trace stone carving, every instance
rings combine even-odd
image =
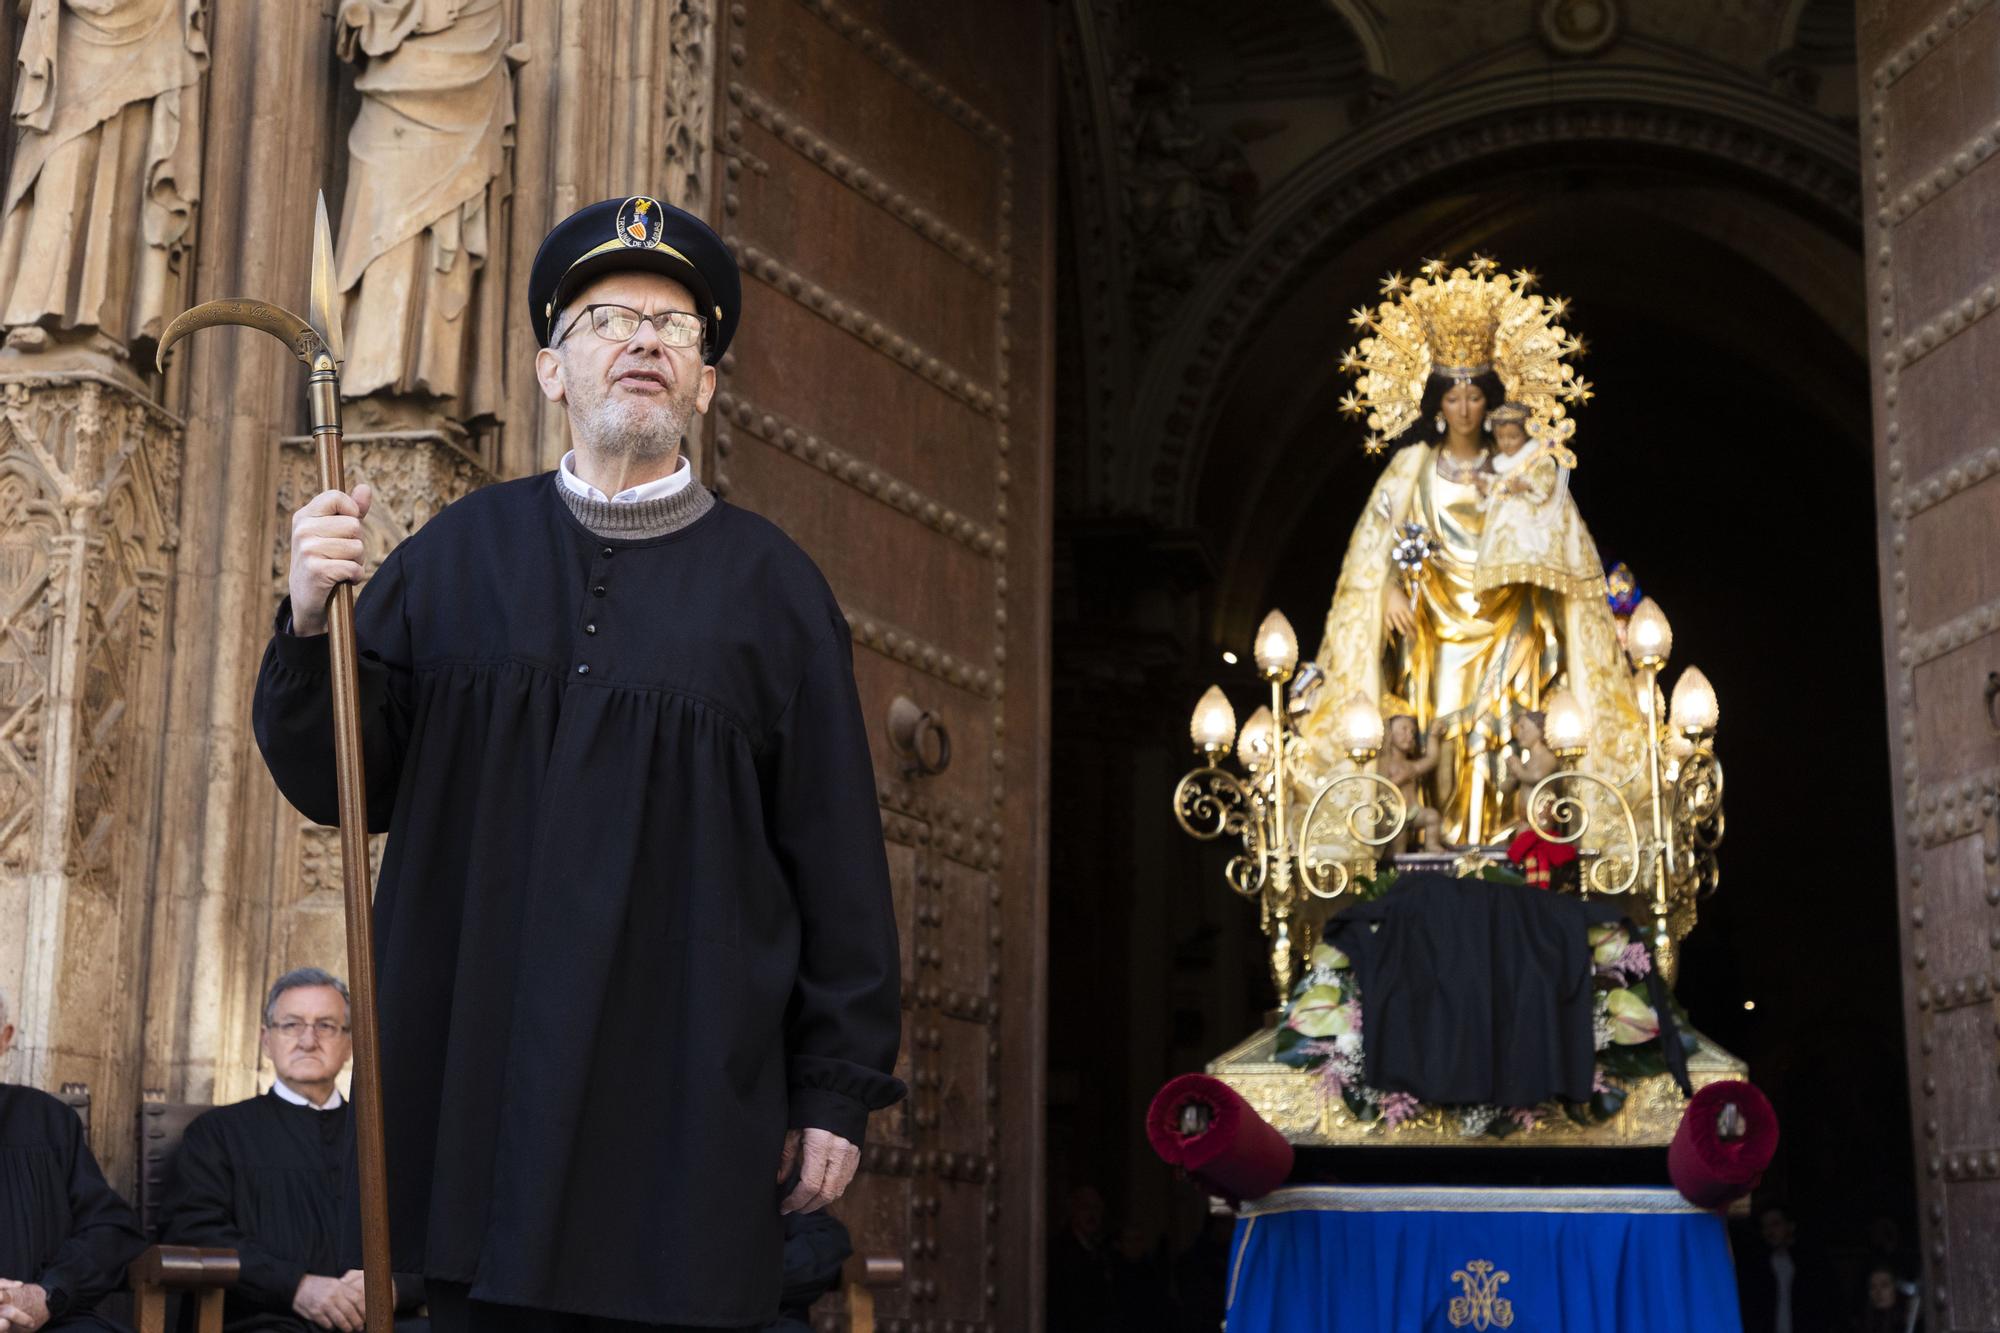
[[[46,1081],[58,1032],[95,1032],[97,1011],[68,1012],[65,997],[102,1004],[78,978],[95,968],[115,973],[132,965],[134,914],[143,913],[164,696],[160,630],[175,547],[182,438],[179,423],[121,385],[93,374],[63,377],[0,376],[0,919],[19,923],[7,962],[20,979],[24,1080]]]
[[[0,232],[0,316],[9,348],[38,351],[57,339],[89,343],[119,357],[139,338],[153,338],[182,305],[182,267],[199,187],[201,101],[198,84],[208,59],[201,0],[28,0],[19,42],[13,115],[16,140]]]
[[[386,555],[444,506],[495,479],[489,471],[445,436],[433,433],[352,434],[345,439],[345,465],[349,488],[365,482],[373,488],[374,497],[365,531],[364,565],[370,573]],[[272,586],[280,597],[288,584],[290,515],[319,491],[315,448],[309,437],[284,439],[278,464],[271,568]]]
[[[706,152],[710,137],[710,81],[713,75],[710,43],[713,23],[712,0],[672,0],[667,23],[668,44],[663,133],[668,202],[697,213],[703,213]]]
[[[354,82],[363,102],[349,137],[349,173],[339,233],[336,286],[348,295],[344,325],[349,356],[341,378],[345,398],[389,395],[463,422],[496,412],[501,399],[506,291],[485,275],[489,258],[502,251],[514,124],[512,68],[525,61],[525,47],[507,47],[503,0],[342,0],[338,12],[338,53],[362,66]]]
[[[1212,131],[1192,110],[1192,85],[1183,70],[1158,76],[1142,61],[1129,66],[1113,91],[1115,103],[1125,110],[1122,138],[1126,152],[1123,192],[1132,256],[1134,311],[1142,330],[1154,328],[1194,280],[1201,263],[1240,247],[1259,186],[1237,138]]]

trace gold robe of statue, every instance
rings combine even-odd
[[[1398,451],[1380,477],[1350,538],[1316,658],[1326,678],[1302,727],[1318,777],[1346,767],[1336,729],[1340,705],[1358,693],[1374,701],[1391,694],[1409,704],[1421,731],[1440,718],[1447,728],[1432,801],[1443,816],[1442,838],[1454,846],[1491,843],[1512,824],[1501,780],[1512,721],[1519,712],[1543,708],[1546,694],[1566,684],[1585,712],[1591,746],[1580,766],[1621,788],[1634,803],[1645,796],[1644,724],[1634,678],[1620,651],[1605,594],[1601,561],[1554,464],[1544,458],[1522,477],[1522,492],[1488,501],[1492,472],[1457,479],[1438,468],[1438,447],[1418,443]],[[1408,637],[1388,635],[1385,614],[1389,591],[1404,581],[1390,554],[1406,524],[1420,524],[1437,547],[1408,591],[1417,629]]]

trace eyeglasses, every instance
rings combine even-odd
[[[560,344],[587,316],[591,321],[593,330],[600,338],[617,343],[628,342],[635,336],[642,324],[651,322],[663,344],[674,347],[698,346],[704,336],[706,325],[702,317],[691,312],[671,310],[648,316],[624,306],[612,304],[596,304],[589,307],[566,327],[555,342]]]
[[[297,1041],[309,1029],[322,1040],[330,1040],[349,1031],[348,1026],[331,1020],[319,1020],[311,1023],[298,1019],[287,1019],[268,1025],[271,1031],[275,1031],[288,1040]]]

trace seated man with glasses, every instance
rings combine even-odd
[[[336,1082],[351,1053],[347,986],[318,968],[298,968],[278,978],[266,1002],[261,1042],[276,1074],[270,1093],[205,1113],[188,1126],[162,1201],[162,1240],[168,1243],[236,1249],[241,1259],[241,1278],[226,1297],[225,1326],[229,1333],[262,1330],[309,1333],[312,1328],[357,1333],[364,1327],[363,1273],[342,1262],[341,1221],[346,1159],[353,1153],[353,1118]],[[421,1278],[398,1274],[395,1279],[398,1313],[417,1310],[424,1298]],[[412,1320],[398,1319],[398,1330],[409,1330]]]

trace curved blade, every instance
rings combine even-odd
[[[310,367],[314,355],[324,347],[319,336],[307,322],[287,310],[261,301],[239,298],[210,301],[182,313],[169,324],[160,337],[156,359],[157,366],[164,372],[166,352],[179,339],[198,329],[222,325],[238,325],[262,330],[287,343],[300,361]]]
[[[338,309],[338,297],[335,287],[334,250],[323,189],[318,195],[314,235],[309,321],[320,333],[336,365],[344,363],[344,344]]]

